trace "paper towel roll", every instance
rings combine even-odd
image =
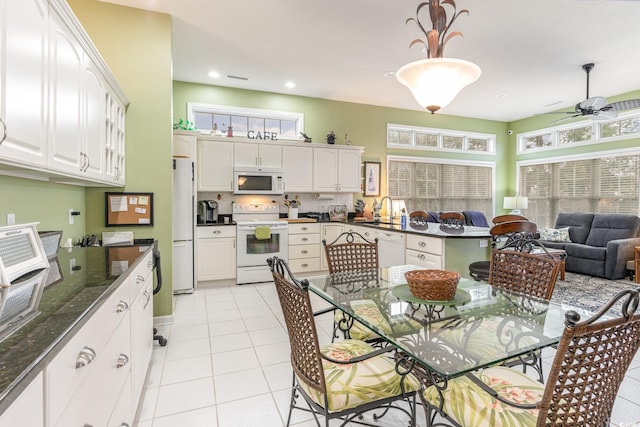
[[[318,195],[318,199],[321,200],[332,200],[334,199],[334,195],[330,193],[319,193]]]

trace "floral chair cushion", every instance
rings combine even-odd
[[[327,391],[328,411],[336,412],[355,407],[362,404],[400,395],[402,391],[401,385],[402,377],[396,373],[394,361],[382,354],[360,362],[348,364],[338,364],[322,359]],[[370,345],[362,341],[349,339],[323,346],[320,352],[335,360],[346,360],[375,351]],[[307,386],[305,382],[298,378],[299,386],[319,405],[324,408],[324,396],[319,392]],[[403,380],[404,391],[408,393],[419,389],[419,382],[413,375],[409,374]]]
[[[358,300],[350,302],[351,307],[358,316],[366,320],[369,324],[378,329],[383,331],[386,335],[395,334],[399,335],[414,332],[421,328],[421,324],[415,320],[402,317],[391,321],[382,314],[375,302],[371,300]],[[349,336],[350,338],[364,341],[379,338],[379,336],[369,328],[360,322],[354,321],[352,326],[349,330]],[[345,314],[337,310],[333,320],[337,323],[344,318]]]
[[[511,427],[518,426],[535,427],[538,414],[538,409],[522,409],[506,404],[495,399],[466,376],[462,376],[448,381],[447,388],[443,391],[444,399],[444,412],[461,426],[488,427]],[[544,389],[544,385],[525,374],[516,370],[504,367],[491,367],[475,373],[477,377],[504,398],[517,403],[535,403],[541,400]],[[440,405],[440,395],[434,385],[425,390],[423,396],[425,401],[436,407]]]

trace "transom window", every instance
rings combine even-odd
[[[522,153],[537,150],[553,149],[579,145],[590,144],[619,139],[623,139],[640,135],[640,113],[636,112],[632,114],[628,114],[613,121],[606,122],[590,120],[524,133],[518,135],[518,153]]]
[[[528,208],[525,215],[540,226],[553,226],[558,213],[563,212],[624,213],[637,215],[639,206],[640,152],[621,152],[612,155],[609,151],[605,157],[601,154],[597,157],[569,158],[550,163],[549,159],[535,162],[518,162],[518,168],[521,194],[528,197]]]
[[[387,147],[416,149],[421,150],[456,151],[472,151],[480,153],[495,153],[495,135],[487,134],[460,132],[448,130],[431,128],[425,128],[391,124],[387,124]]]
[[[193,103],[188,103],[188,110],[190,121],[194,123],[195,129],[204,133],[221,134],[226,135],[230,125],[232,127],[234,136],[241,136],[259,139],[274,139],[274,134],[278,140],[299,140],[301,132],[304,132],[304,114],[287,112],[205,104]]]
[[[493,186],[494,164],[489,162],[437,162],[433,159],[389,156],[388,161],[388,190],[390,198],[404,200],[409,211],[419,210],[440,212],[447,211],[480,210],[488,217],[493,217]]]

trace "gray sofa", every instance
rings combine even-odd
[[[640,246],[640,218],[634,215],[620,214],[564,213],[559,213],[555,225],[556,230],[568,227],[570,241],[548,241],[541,239],[542,243],[549,248],[565,249],[567,254],[566,261],[566,271],[610,279],[621,279],[627,275],[626,262],[634,258],[634,246]]]

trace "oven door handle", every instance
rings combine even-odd
[[[241,231],[255,231],[256,227],[257,226],[238,226],[238,230]],[[269,226],[271,231],[287,230],[288,229],[288,225],[283,225],[285,226]]]

